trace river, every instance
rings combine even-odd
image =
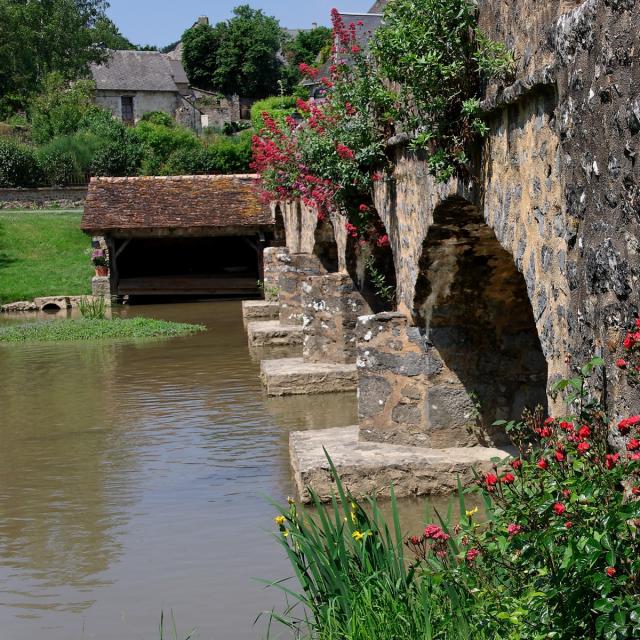
[[[158,639],[159,614],[174,615],[182,637],[195,626],[199,640],[248,640],[264,637],[265,621],[253,622],[260,611],[285,605],[280,592],[264,588],[255,578],[280,579],[292,573],[272,534],[274,511],[266,498],[284,499],[294,491],[288,456],[288,433],[293,430],[349,425],[357,421],[354,395],[266,399],[260,385],[258,360],[249,353],[238,301],[128,307],[121,313],[205,324],[209,331],[189,337],[142,343],[0,345],[0,639],[5,640],[101,640]],[[407,507],[410,513],[419,514],[420,505]]]

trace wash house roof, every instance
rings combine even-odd
[[[165,54],[155,51],[114,50],[110,52],[107,61],[103,64],[91,66],[91,71],[97,90],[129,91],[179,92],[179,88],[188,85],[188,80],[181,62]]]
[[[81,227],[87,233],[105,233],[110,231],[159,230],[192,230],[218,228],[243,228],[270,227],[273,223],[269,205],[263,202],[256,188],[254,175],[217,175],[213,176],[180,176],[162,177],[92,178],[89,187]]]

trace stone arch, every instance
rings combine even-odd
[[[287,245],[286,231],[283,213],[279,202],[274,205],[274,246],[281,247]]]
[[[373,313],[393,310],[396,305],[396,291],[397,285],[394,255],[383,223],[379,220],[376,226],[378,232],[377,236],[381,241],[376,241],[363,247],[359,244],[359,239],[349,235],[347,239],[345,257],[347,271],[371,309]],[[376,283],[374,276],[374,270],[384,283]],[[381,291],[380,284],[384,287],[389,287],[388,291]]]
[[[339,254],[333,222],[327,217],[319,219],[315,229],[314,238],[314,245],[313,252],[327,272],[334,273],[339,271]]]
[[[52,313],[56,313],[62,310],[62,306],[59,303],[55,302],[48,302],[41,306],[40,310],[45,312]]]
[[[525,407],[533,408],[539,403],[546,409],[548,366],[542,350],[524,277],[517,269],[512,255],[503,248],[477,207],[458,195],[443,200],[434,210],[432,224],[423,243],[413,305],[414,322],[422,330],[434,362],[430,366],[435,373],[429,386],[426,411],[436,423],[445,428],[444,422],[451,421],[451,427],[470,426],[483,427],[479,432],[498,445],[506,442],[505,434],[491,426],[496,419],[518,419]]]

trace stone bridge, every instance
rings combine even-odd
[[[292,460],[302,492],[309,483],[325,497],[332,490],[322,449],[326,447],[349,485],[358,493],[381,491],[393,480],[400,496],[452,490],[458,473],[468,481],[472,465],[487,466],[492,456],[507,454],[505,433],[491,426],[495,420],[518,418],[524,408],[540,405],[550,412],[563,410],[549,392],[551,385],[597,354],[610,364],[594,384],[613,419],[640,410],[639,396],[613,367],[625,331],[639,311],[640,192],[636,154],[640,151],[640,73],[638,64],[640,5],[633,0],[534,0],[524,5],[513,0],[480,0],[479,19],[485,34],[508,45],[517,58],[517,79],[509,86],[487,86],[482,104],[491,131],[473,152],[471,174],[439,185],[428,172],[427,163],[400,138],[388,141],[395,170],[375,187],[375,205],[392,245],[374,257],[396,289],[395,308],[380,300],[363,266],[363,257],[345,230],[346,220],[339,212],[324,220],[299,202],[272,203],[273,216],[286,238],[286,246],[265,250],[265,278],[279,294],[279,324],[296,327],[304,344],[301,363],[339,367],[339,384],[324,388],[319,378],[288,392],[336,391],[358,386],[359,426],[291,436]]]

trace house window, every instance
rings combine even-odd
[[[134,114],[133,97],[129,96],[121,96],[121,114],[122,120],[125,124],[134,125]]]

